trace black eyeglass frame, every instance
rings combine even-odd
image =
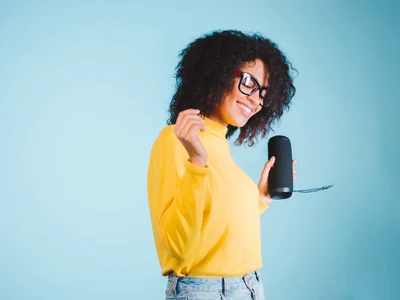
[[[262,99],[263,102],[265,102],[266,98],[266,96],[270,90],[268,86],[266,87],[261,86],[257,80],[250,74],[246,72],[240,71],[242,70],[237,70],[236,73],[236,75],[241,77],[238,86],[238,88],[241,93],[248,96],[252,95],[256,92],[259,91],[259,98]],[[249,93],[244,92],[241,90],[241,86],[242,82],[245,77],[250,77],[257,85],[258,86]],[[259,105],[263,108],[265,108],[269,106],[271,102],[270,102],[266,105],[259,103]],[[262,93],[265,89],[266,93],[264,97],[263,98]]]

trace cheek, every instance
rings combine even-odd
[[[231,91],[228,97],[231,103],[232,102],[236,102],[236,101],[241,99],[245,99],[247,96],[243,94],[236,88],[235,89]]]
[[[233,94],[230,94],[229,96],[225,98],[224,105],[226,109],[231,108],[236,105],[238,100],[239,100],[239,96],[238,98],[237,95]]]
[[[261,111],[262,107],[260,106],[259,105],[256,109],[256,110],[253,115],[254,115]]]

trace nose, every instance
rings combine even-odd
[[[262,104],[261,100],[259,96],[259,91],[257,90],[256,92],[251,95],[248,95],[247,98],[257,107]]]

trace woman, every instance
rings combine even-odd
[[[274,122],[282,116],[284,110],[288,108],[295,91],[290,74],[291,65],[275,44],[260,35],[247,35],[237,31],[217,31],[197,39],[182,50],[176,73],[177,88],[170,104],[168,126],[162,130],[152,148],[148,172],[148,198],[156,248],[163,275],[168,277],[165,299],[265,299],[259,271],[262,265],[260,234],[260,216],[272,201],[268,194],[267,175],[276,158],[271,158],[265,165],[258,186],[235,162],[230,153],[228,139],[240,128],[236,144],[240,145],[245,142],[252,147],[257,136],[265,137]]]

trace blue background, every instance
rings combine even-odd
[[[161,275],[153,241],[147,201],[146,179],[149,150],[167,118],[167,108],[175,86],[173,76],[179,51],[195,38],[214,29],[235,29],[261,33],[278,43],[300,73],[294,81],[298,90],[291,109],[276,127],[276,134],[286,135],[291,139],[294,156],[298,161],[295,188],[309,188],[334,183],[333,189],[312,194],[295,194],[287,201],[275,202],[262,217],[262,231],[264,264],[262,274],[268,299],[278,300],[307,299],[400,299],[400,264],[399,133],[399,5],[397,1],[205,1],[174,1],[0,1],[0,298],[5,300],[18,299],[163,299],[166,281]],[[240,166],[257,182],[267,156],[267,140],[263,140],[256,148],[233,147],[233,154]]]

